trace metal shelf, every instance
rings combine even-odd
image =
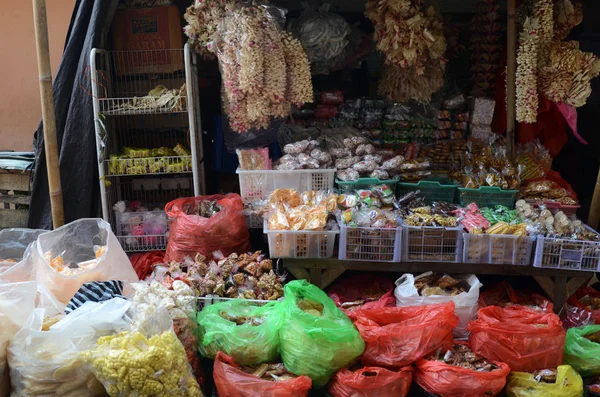
[[[117,236],[117,238],[126,252],[143,252],[159,250],[165,250],[167,245],[168,236],[162,235],[146,235],[142,236]]]
[[[145,97],[132,97],[128,98],[118,98],[98,99],[100,111],[105,116],[140,115],[163,114],[168,114],[187,113],[187,105],[184,97],[170,99],[170,102],[164,103],[159,98],[154,102],[148,102],[142,105],[145,100]]]

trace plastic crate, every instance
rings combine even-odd
[[[137,252],[158,250],[162,250],[166,249],[168,232],[168,219],[166,213],[162,211],[130,212],[123,212],[115,211],[115,225],[116,235],[122,246],[126,252]],[[138,235],[133,230],[139,227],[146,234]],[[157,233],[155,227],[166,231],[163,233]]]
[[[463,227],[433,227],[427,226],[419,227],[403,225],[403,230],[402,241],[403,239],[402,253],[403,261],[410,262],[447,262],[456,263],[462,261],[463,231]]]
[[[463,236],[464,241],[463,254],[463,263],[473,263],[511,265],[527,266],[531,264],[533,248],[535,237],[531,236],[526,236],[473,234],[465,233]]]
[[[557,202],[547,202],[543,204],[547,207],[545,208],[549,209],[552,213],[552,214],[556,214],[557,212],[562,211],[565,215],[569,216],[576,215],[577,211],[580,207],[580,205],[563,205]]]
[[[315,231],[308,231],[268,230],[267,220],[264,220],[263,229],[268,238],[270,258],[332,258],[336,237],[339,233],[339,229],[336,226],[335,230]]]
[[[416,183],[409,183],[403,182],[399,183],[398,195],[402,196],[410,192],[419,190],[421,196],[425,198],[427,204],[431,204],[434,202],[441,201],[453,203],[455,199],[458,185],[450,183],[448,180],[423,180]]]
[[[504,190],[498,187],[483,186],[477,189],[458,188],[459,194],[459,202],[461,206],[465,206],[473,202],[477,204],[479,208],[489,207],[493,207],[496,205],[502,205],[513,209],[519,192],[518,190]]]
[[[384,262],[401,262],[401,257],[402,227],[391,228],[351,227],[340,223],[340,235],[338,259],[343,260],[369,261]]]
[[[334,187],[335,169],[303,170],[282,171],[280,170],[267,170],[247,171],[238,169],[236,172],[239,177],[240,190],[242,198],[245,203],[250,203],[267,199],[270,193],[279,188],[292,188],[301,193],[305,191],[330,189]]]
[[[600,242],[575,240],[560,238],[550,238],[538,235],[535,253],[534,263],[534,267],[597,272],[600,271]]]
[[[399,181],[397,179],[393,180],[382,180],[375,178],[360,178],[355,181],[342,181],[336,178],[335,181],[338,187],[341,192],[349,192],[355,190],[364,189],[368,189],[372,186],[376,185],[385,184],[393,191],[396,192],[396,187]]]

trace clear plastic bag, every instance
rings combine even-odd
[[[113,233],[109,224],[99,219],[80,219],[50,232],[40,235],[36,242],[32,244],[24,261],[31,270],[36,281],[46,286],[57,298],[60,302],[67,304],[80,287],[86,282],[116,280],[131,282],[137,282],[138,278],[127,256]]]
[[[82,397],[105,396],[105,389],[96,379],[90,370],[85,366],[81,356],[82,352],[93,347],[99,337],[116,333],[130,326],[126,313],[131,304],[125,300],[116,298],[102,303],[88,302],[50,327],[47,321],[52,312],[45,309],[36,309],[32,311],[26,323],[11,341],[8,350],[8,357],[13,395],[24,396],[59,396]]]
[[[92,350],[84,352],[81,357],[97,378],[104,386],[111,397],[128,397],[170,395],[175,395],[183,397],[201,397],[202,393],[188,363],[185,350],[172,328],[172,322],[168,311],[165,307],[159,306],[150,317],[145,317],[142,322],[134,322],[134,328],[127,331],[99,338],[96,345]]]
[[[479,291],[482,285],[479,280],[475,275],[459,276],[454,278],[465,280],[470,286],[469,291],[453,296],[420,296],[415,286],[415,277],[411,274],[403,274],[396,282],[396,286],[394,293],[396,300],[396,305],[400,307],[409,306],[420,306],[450,302],[454,302],[455,306],[455,313],[459,319],[459,323],[454,330],[454,336],[457,338],[463,338],[468,337],[467,324],[476,317],[478,308]]]
[[[13,266],[18,262],[22,260],[28,246],[35,241],[42,233],[46,233],[48,230],[22,229],[17,228],[13,229],[8,229],[0,230],[0,275],[4,271]]]

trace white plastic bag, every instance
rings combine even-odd
[[[40,234],[48,232],[46,230],[24,229],[15,228],[13,229],[8,229],[0,230],[0,274],[2,273],[23,259],[27,247],[37,239]]]
[[[420,306],[433,304],[446,303],[451,301],[455,303],[455,313],[459,318],[459,324],[454,330],[454,336],[457,338],[464,338],[468,337],[467,324],[476,317],[478,307],[479,291],[482,285],[476,275],[452,276],[458,279],[465,280],[470,286],[469,291],[461,293],[455,296],[430,296],[426,297],[420,296],[415,286],[415,277],[411,274],[403,274],[395,283],[396,287],[394,291],[397,306]],[[430,274],[430,272],[416,277],[418,278]]]
[[[99,219],[81,219],[47,233],[40,235],[36,242],[29,248],[24,262],[30,262],[33,274],[38,283],[45,285],[62,303],[67,304],[80,287],[86,282],[116,280],[131,282],[137,282],[138,278],[128,258],[111,229],[109,224]]]
[[[44,318],[51,314],[45,309],[34,309],[24,326],[13,336],[8,349],[8,358],[13,396],[53,396],[92,397],[105,395],[104,387],[97,381],[89,369],[83,364],[81,353],[94,347],[99,337],[113,334],[128,329],[130,320],[126,313],[132,304],[124,299],[116,298],[102,303],[88,302],[53,325],[48,330],[43,331]]]
[[[9,283],[0,283],[0,386],[3,382],[6,369],[7,349],[9,342],[15,334],[23,325],[35,307],[35,300],[37,292],[37,287],[35,282]]]

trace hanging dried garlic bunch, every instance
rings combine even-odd
[[[422,0],[367,0],[365,15],[375,24],[375,39],[377,43],[376,48],[385,54],[385,62],[403,68],[412,68],[421,76],[424,72],[425,67],[433,61],[444,61],[443,57],[446,50],[446,42],[443,30],[443,22],[437,8],[432,5],[424,6]]]
[[[566,39],[571,30],[583,22],[583,6],[580,2],[568,0],[556,0],[554,7],[554,35],[555,39],[560,40]]]
[[[228,116],[231,128],[236,132],[243,133],[250,129],[267,129],[273,117],[288,117],[292,103],[299,105],[312,101],[312,85],[307,56],[299,43],[290,39],[289,35],[281,32],[269,9],[261,5],[239,6],[227,14],[216,32],[217,52],[222,73],[224,109]]]
[[[493,97],[495,85],[499,69],[499,63],[502,50],[502,24],[500,14],[500,7],[497,0],[480,0],[476,7],[476,13],[472,21],[471,28],[471,47],[473,86],[471,94],[476,97]]]
[[[230,0],[194,0],[192,4],[187,9],[184,18],[188,24],[184,28],[184,33],[189,37],[189,41],[196,51],[206,58],[211,58],[215,56],[211,51],[211,43],[213,36],[226,13],[233,9],[235,2]]]
[[[531,18],[527,17],[523,25],[519,40],[519,46],[517,52],[516,93],[516,118],[518,122],[532,123],[536,123],[539,103],[537,81],[537,72],[539,44],[539,37],[537,33],[539,25],[537,18]]]

